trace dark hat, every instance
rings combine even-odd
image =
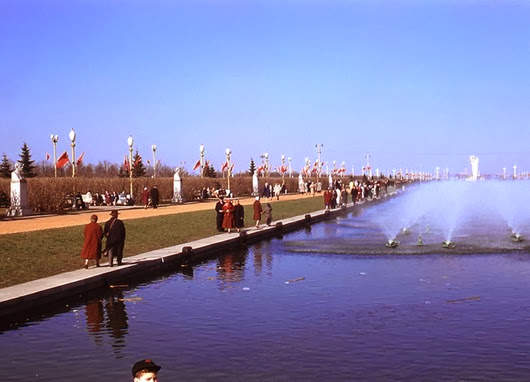
[[[161,366],[156,365],[152,360],[148,359],[144,359],[135,363],[132,368],[132,373],[133,377],[141,370],[146,370],[154,372],[158,372],[161,368]]]
[[[118,210],[112,210],[110,213],[110,215],[118,215]]]

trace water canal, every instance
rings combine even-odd
[[[385,233],[374,221],[389,211],[389,205],[380,204],[353,215],[315,225],[311,228],[224,254],[216,259],[197,266],[190,272],[163,275],[150,282],[116,289],[56,312],[49,316],[0,333],[1,379],[15,381],[130,381],[130,366],[139,358],[150,357],[163,366],[159,376],[161,381],[383,381],[527,380],[530,369],[530,300],[527,295],[530,276],[530,256],[524,251],[464,255],[442,250],[428,255],[400,254],[384,247]],[[344,251],[346,241],[356,240],[366,244],[367,238],[382,244],[382,250],[372,255]],[[454,233],[455,240],[465,241],[472,234],[462,228]],[[492,218],[487,229],[505,235]]]

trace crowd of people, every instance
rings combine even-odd
[[[351,194],[351,199],[354,205],[365,199],[370,200],[374,198],[378,198],[381,194],[382,190],[385,194],[387,189],[387,183],[379,181],[375,182],[367,182],[351,181],[348,186],[348,187],[339,180],[337,180],[333,185],[323,192],[325,209],[333,209],[341,206],[345,206],[348,204],[348,200]]]
[[[236,198],[225,198],[221,195],[215,204],[216,218],[216,227],[218,232],[226,232],[230,233],[234,230],[239,233],[245,225],[244,220],[244,207],[240,204],[240,200]],[[265,219],[267,226],[271,226],[272,222],[272,206],[268,202],[264,208],[263,207],[260,201],[260,197],[256,196],[253,205],[253,221],[255,224],[256,228],[259,228],[262,217]]]

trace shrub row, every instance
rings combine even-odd
[[[129,178],[90,178],[78,177],[74,178],[62,177],[56,178],[50,177],[27,178],[28,190],[28,199],[30,208],[35,212],[59,212],[64,204],[65,197],[78,192],[83,194],[90,190],[93,195],[97,192],[102,193],[106,191],[120,193],[124,190],[127,195],[130,189]],[[144,187],[150,188],[156,184],[159,190],[160,198],[163,202],[171,202],[173,198],[173,177],[155,178],[146,178],[133,178],[133,193],[136,205],[141,203],[141,194]],[[204,187],[211,189],[227,188],[227,179],[190,177],[182,177],[182,197],[184,201],[191,201],[198,197]],[[248,196],[252,194],[252,177],[237,175],[230,180],[232,192],[235,196]],[[285,178],[285,182],[288,192],[298,192],[298,178]],[[276,177],[260,178],[259,183],[260,194],[265,182],[274,184],[283,182],[281,178]],[[0,179],[0,193],[5,192],[8,196],[10,193],[10,179]],[[316,177],[311,180],[316,181]]]

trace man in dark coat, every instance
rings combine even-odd
[[[222,227],[223,220],[224,216],[223,209],[224,202],[222,197],[219,197],[217,202],[215,206],[216,216],[216,227],[218,232],[224,232],[224,230]]]
[[[236,204],[234,207],[234,213],[235,225],[237,232],[240,232],[240,229],[244,227],[244,209],[239,200],[236,200]]]
[[[103,252],[108,252],[109,262],[109,266],[112,268],[114,256],[117,261],[117,265],[122,265],[123,252],[126,233],[125,227],[122,221],[118,219],[118,211],[114,209],[111,213],[111,219],[105,223],[103,234],[106,238],[106,246]]]
[[[152,206],[156,209],[159,203],[159,193],[158,189],[156,185],[155,185],[151,188],[150,193]]]

